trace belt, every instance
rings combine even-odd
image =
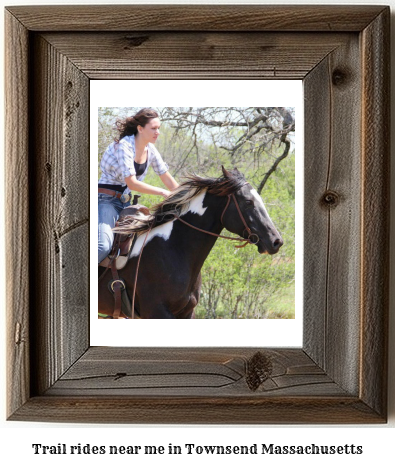
[[[102,188],[98,188],[98,193],[101,193],[106,194],[111,196],[116,197],[120,200],[123,194],[120,192],[113,190]]]

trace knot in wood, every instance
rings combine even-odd
[[[333,85],[338,86],[343,86],[347,84],[348,83],[349,75],[347,71],[343,69],[337,68],[333,71],[332,76],[332,81]]]
[[[136,37],[130,36],[126,36],[125,38],[128,43],[125,47],[124,45],[124,50],[129,50],[130,48],[134,48],[138,47],[143,44],[147,41],[149,40],[149,36],[142,36]]]
[[[125,373],[117,373],[115,376],[114,381],[115,379],[115,381],[125,377],[128,375]]]
[[[339,194],[335,193],[337,192],[331,190],[327,190],[323,195],[321,198],[321,204],[326,207],[335,207],[338,205],[340,198]]]
[[[270,377],[273,371],[273,365],[270,357],[259,351],[253,355],[247,363],[247,367],[246,380],[248,386],[252,391],[256,391],[260,385]]]

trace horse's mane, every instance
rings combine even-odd
[[[151,207],[149,216],[137,213],[137,215],[119,222],[117,227],[113,231],[120,233],[129,233],[134,232],[139,233],[147,231],[151,227],[155,227],[164,223],[170,221],[188,211],[190,203],[195,197],[203,191],[219,196],[226,196],[240,189],[245,183],[244,175],[236,169],[229,171],[224,170],[224,176],[218,178],[210,177],[202,177],[195,174],[190,174],[184,177],[184,180],[180,186],[172,191],[171,195],[163,201]]]

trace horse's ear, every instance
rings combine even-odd
[[[229,172],[225,169],[223,165],[222,166],[222,170],[224,177],[229,178],[231,176]]]

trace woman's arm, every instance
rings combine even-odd
[[[170,195],[170,191],[150,185],[146,183],[137,180],[136,175],[132,175],[125,178],[125,182],[131,191],[139,192],[144,194],[148,194],[159,195],[164,197],[168,197]]]
[[[173,190],[177,188],[179,185],[171,175],[169,172],[168,172],[161,174],[160,177],[162,181],[169,190]]]

